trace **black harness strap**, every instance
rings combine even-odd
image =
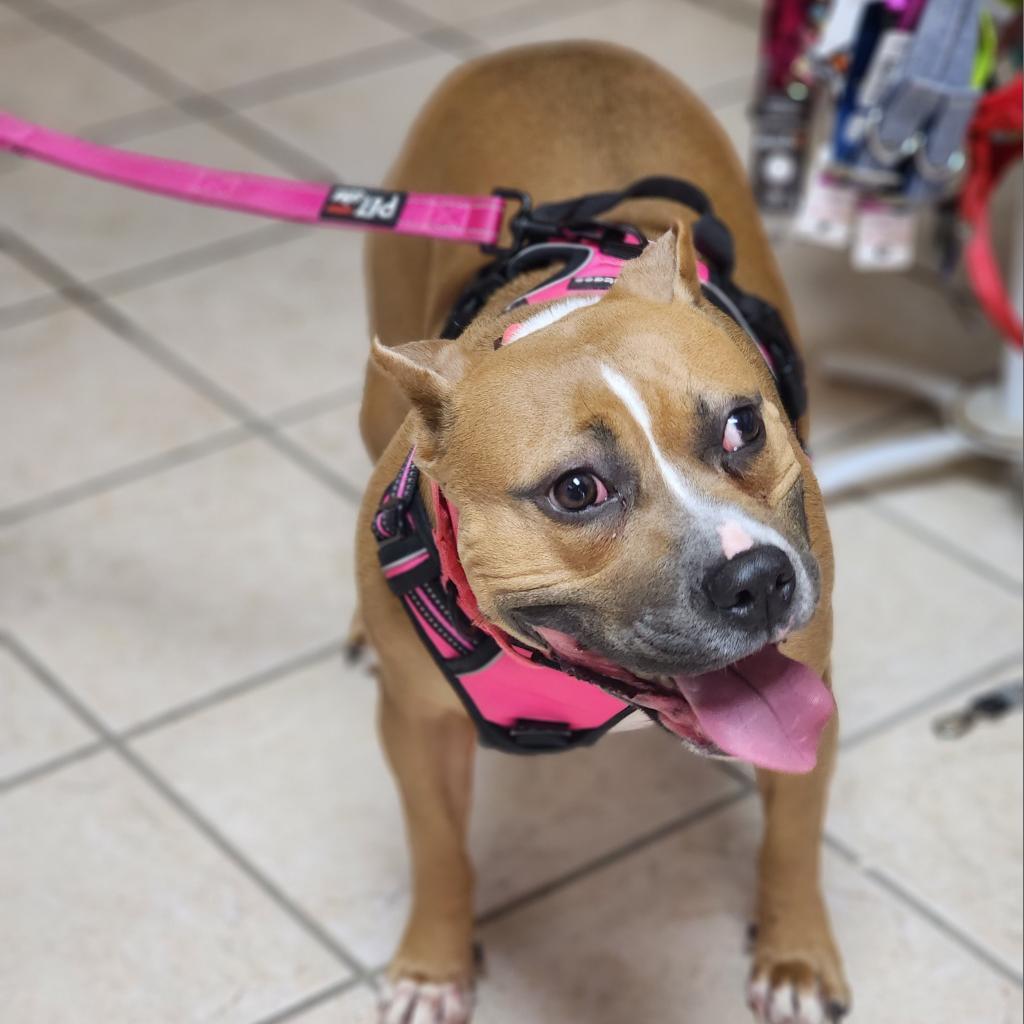
[[[442,331],[442,338],[457,339],[496,291],[524,272],[546,265],[569,263],[582,239],[609,254],[628,259],[639,255],[647,243],[641,231],[630,225],[599,221],[600,215],[629,199],[654,198],[671,200],[694,210],[698,215],[692,229],[695,248],[708,270],[709,280],[702,286],[706,299],[740,325],[769,354],[780,399],[794,426],[806,412],[807,400],[803,362],[778,311],[766,301],[741,289],[734,281],[735,249],[729,228],[716,215],[709,197],[693,183],[666,176],[653,176],[638,180],[622,190],[594,193],[534,207],[527,193],[497,188],[494,193],[520,202],[520,209],[509,225],[513,240],[508,248],[482,247],[497,257],[479,271],[460,295]]]

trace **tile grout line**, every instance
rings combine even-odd
[[[110,730],[122,741],[132,741],[202,713],[211,708],[252,693],[278,682],[285,682],[295,673],[329,661],[345,652],[348,642],[346,637],[328,642],[286,658],[250,675],[215,688],[194,699],[175,705],[147,718],[140,719],[124,728]],[[26,769],[0,780],[0,796],[4,793],[47,776],[71,764],[109,748],[107,741],[92,741],[60,755],[38,762]],[[0,646],[10,646],[5,634],[0,630]]]
[[[18,503],[0,507],[0,529],[9,528],[39,516],[153,477],[256,439],[246,421],[198,439],[134,461]],[[359,392],[356,386],[339,388],[320,396],[314,396],[267,416],[278,430],[298,426],[328,412],[339,409],[356,398]]]
[[[332,468],[280,431],[273,422],[260,416],[238,397],[204,374],[196,367],[146,331],[101,296],[90,292],[69,273],[19,236],[6,232],[8,251],[18,251],[18,258],[40,276],[59,286],[74,285],[90,298],[89,302],[74,305],[119,338],[216,406],[295,465],[339,496],[351,503],[358,504],[362,498],[361,491],[335,472]]]
[[[335,410],[341,406],[361,399],[363,392],[362,383],[342,385],[320,394],[311,396],[284,407],[265,417],[279,427],[288,427],[297,425],[317,416]]]
[[[313,91],[382,72],[393,71],[439,54],[431,41],[433,32],[418,36],[372,45],[348,54],[324,59],[237,83],[202,94],[238,113],[243,113],[255,106],[298,97]],[[170,99],[163,103],[135,112],[90,122],[80,129],[81,134],[98,142],[114,145],[187,125],[195,120],[195,111],[185,111]],[[207,118],[200,116],[199,120],[216,128],[220,117]]]
[[[564,873],[478,915],[475,920],[476,926],[483,927],[561,890],[672,836],[726,809],[751,797],[754,791],[748,786],[710,801],[689,812],[642,834]]]
[[[866,725],[840,740],[839,749],[841,753],[851,750],[872,739],[890,732],[898,726],[940,706],[951,698],[970,690],[985,680],[1017,667],[1024,652],[1017,651],[1011,654],[1005,655],[927,695],[897,710],[890,715]]]
[[[898,902],[925,921],[951,941],[995,973],[1019,988],[1024,988],[1024,975],[1003,961],[1001,957],[981,943],[947,917],[945,913],[919,897],[883,869],[870,865],[851,847],[826,828],[823,838],[824,845],[840,856],[852,867]]]
[[[309,92],[380,73],[391,72],[440,54],[432,40],[436,33],[432,31],[407,36],[368,46],[345,54],[326,58],[243,81],[211,91],[209,95],[236,111],[244,112],[261,105],[299,97]]]
[[[215,432],[207,436],[122,465],[116,469],[98,474],[14,504],[0,507],[0,529],[9,528],[36,517],[121,488],[130,484],[144,480],[252,440],[254,436],[242,425],[236,425]]]
[[[10,652],[56,698],[82,723],[90,729],[114,753],[216,848],[296,925],[349,970],[358,980],[369,981],[370,972],[343,944],[288,896],[282,888],[259,870],[209,821],[146,760],[125,742],[68,687],[16,638],[8,634],[1,638]]]
[[[261,224],[254,229],[154,259],[77,283],[54,289],[41,295],[0,306],[0,331],[12,329],[44,318],[62,310],[69,303],[90,301],[90,294],[98,294],[107,299],[192,274],[197,271],[225,265],[248,256],[283,247],[307,235],[293,225],[277,222]],[[0,252],[7,252],[0,233]],[[11,251],[10,256],[16,260],[17,254]]]
[[[306,175],[333,177],[333,172],[323,164],[208,93],[199,92],[163,68],[72,13],[53,5],[47,0],[35,0],[36,6],[27,4],[24,0],[6,0],[9,6],[34,22],[45,19],[47,28],[55,35],[129,78],[189,116],[207,122],[216,121],[221,131],[288,172]]]
[[[338,638],[288,658],[250,675],[207,692],[195,699],[181,703],[138,721],[120,730],[111,730],[119,739],[126,742],[131,742],[167,727],[191,718],[220,705],[262,689],[272,684],[286,681],[294,674],[309,668],[324,664],[344,654],[347,644],[347,637]]]
[[[143,3],[139,0],[91,0],[80,5],[76,12],[79,16],[90,18],[90,24],[111,24],[123,18],[135,17],[136,15],[154,13],[188,1],[189,0],[147,0]],[[42,35],[47,31],[46,18],[48,12],[37,8],[38,16],[27,20],[40,27]],[[2,0],[2,5],[26,18],[26,15],[6,0]]]
[[[438,41],[434,45],[457,57],[465,57],[467,53],[475,54],[483,51],[486,44],[461,28],[418,8],[412,7],[401,0],[352,0],[355,6],[411,36],[422,37],[433,34]],[[450,45],[445,41],[450,39]]]
[[[25,769],[0,779],[0,797],[16,789],[34,782],[64,768],[108,749],[107,742],[100,740],[94,740],[81,745],[61,754],[37,763]]]
[[[907,516],[886,502],[884,495],[870,495],[864,506],[881,519],[967,569],[974,575],[980,577],[1004,592],[1019,599],[1022,593],[1022,588],[1020,583],[997,568],[979,559],[955,542],[937,533],[926,523]]]
[[[997,955],[948,918],[944,913],[907,889],[888,873],[867,863],[855,849],[826,828],[823,834],[823,843],[846,860],[849,864],[915,914],[923,919],[987,967],[1020,987],[1024,987],[1024,976],[1014,971]],[[849,751],[940,705],[950,698],[979,685],[982,681],[1017,665],[1023,653],[1019,651],[998,659],[963,678],[905,707],[882,721],[869,725],[839,743],[839,757]]]
[[[269,1016],[262,1017],[254,1024],[283,1024],[294,1019],[309,1010],[320,1006],[338,996],[360,987],[364,987],[375,992],[375,988],[369,979],[353,978],[342,982],[339,982],[316,991],[293,1003],[273,1013]]]

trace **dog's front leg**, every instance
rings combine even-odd
[[[764,804],[765,832],[761,851],[757,923],[749,994],[750,1004],[758,1020],[772,1024],[820,1024],[841,1019],[849,1005],[849,994],[819,883],[821,837],[829,781],[835,754],[837,729],[834,717],[821,739],[817,767],[804,776],[758,771],[758,782]]]
[[[391,697],[386,679],[382,681],[379,725],[383,745],[400,789],[412,857],[412,907],[402,939],[389,971],[389,981],[382,1005],[383,1024],[428,1021],[435,1024],[463,1024],[470,1018],[473,980],[472,930],[473,926],[473,874],[466,846],[466,839],[476,738],[473,724],[463,711],[440,711],[414,700],[407,707]]]

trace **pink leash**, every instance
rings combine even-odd
[[[303,182],[261,175],[215,169],[96,144],[22,120],[0,109],[0,149],[109,182],[186,201],[295,222],[381,230],[474,244],[495,245],[500,234],[506,202],[501,196],[460,196],[396,191],[357,186]]]

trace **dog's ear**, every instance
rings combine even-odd
[[[674,227],[665,232],[656,240],[648,245],[640,256],[626,263],[609,293],[609,297],[632,297],[660,303],[683,301],[696,305],[703,301],[697,267],[697,259],[690,230],[683,222],[677,222]]]
[[[465,371],[465,358],[457,345],[451,341],[439,339],[412,342],[394,347],[384,346],[375,336],[371,349],[371,359],[374,366],[391,380],[410,401],[416,421],[416,442],[418,451],[425,462],[431,461],[436,457],[443,436],[450,423],[453,388]]]

